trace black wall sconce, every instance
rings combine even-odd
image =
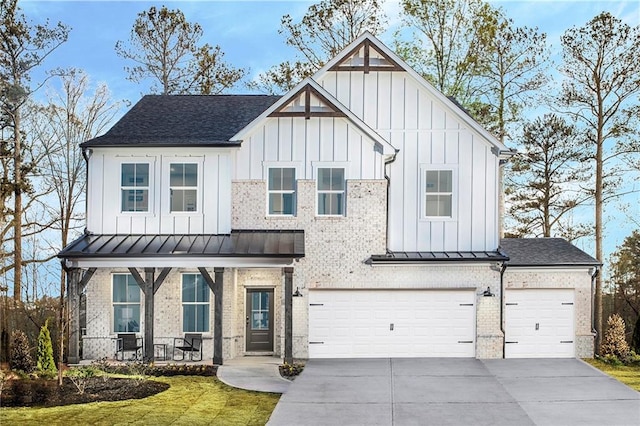
[[[300,293],[299,288],[300,287],[297,287],[295,292],[292,295],[292,297],[302,297],[304,296]]]
[[[492,297],[494,296],[491,291],[489,286],[488,288],[487,286],[487,289],[483,292],[483,296],[486,297]]]

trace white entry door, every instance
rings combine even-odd
[[[417,357],[475,357],[475,290],[450,291],[424,290],[311,290],[309,294],[309,358]]]
[[[575,357],[574,302],[574,291],[565,289],[526,289],[524,290],[506,290],[505,295],[505,358],[542,358]]]

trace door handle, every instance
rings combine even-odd
[[[535,330],[538,331],[539,329],[539,323],[536,323],[535,326]]]
[[[394,329],[394,324],[392,323],[390,323],[390,331],[393,331]]]
[[[249,323],[249,316],[246,316],[246,325],[250,324]]]

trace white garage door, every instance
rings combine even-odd
[[[527,289],[525,290],[506,290],[505,295],[505,358],[542,358],[575,357],[574,341],[575,337],[574,324],[574,290],[557,290]]]
[[[391,290],[311,290],[309,296],[309,358],[422,357],[475,357],[475,291]]]

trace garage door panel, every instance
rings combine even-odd
[[[381,357],[440,356],[473,357],[475,353],[475,291],[400,291],[396,290],[380,291],[351,290],[341,291],[324,290],[310,292],[309,331],[309,350],[311,358],[328,357]],[[310,344],[316,340],[324,344]],[[473,342],[468,344],[458,341]]]
[[[573,290],[565,289],[528,289],[524,290],[509,290],[505,292],[505,357],[509,358],[526,357],[573,357],[575,353],[574,337],[575,333],[573,300],[574,296]]]

